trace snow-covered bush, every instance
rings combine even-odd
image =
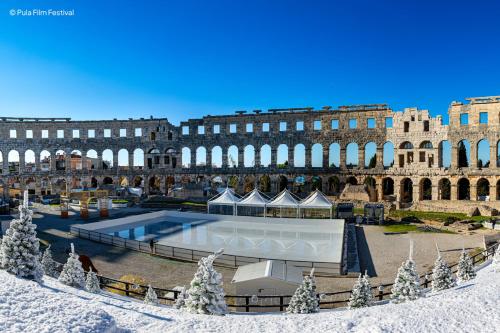
[[[32,223],[32,211],[28,209],[28,192],[24,191],[24,203],[19,206],[20,215],[19,219],[13,219],[3,239],[0,250],[2,259],[1,266],[9,272],[19,277],[37,280],[41,280],[43,276],[43,270],[40,263],[39,241],[36,232],[36,225]]]
[[[206,314],[223,315],[227,313],[227,306],[225,302],[222,278],[221,274],[216,271],[213,266],[213,261],[224,252],[222,248],[220,250],[211,255],[206,258],[201,258],[198,263],[198,269],[193,278],[187,291],[187,297],[184,308],[192,313]]]
[[[417,272],[415,263],[413,259],[413,242],[410,242],[410,251],[409,258],[404,262],[403,262],[398,271],[395,281],[391,290],[392,295],[390,296],[395,303],[407,301],[411,301],[417,299],[421,294],[420,280]]]
[[[287,311],[289,313],[314,313],[319,311],[319,305],[318,298],[316,292],[316,285],[314,275],[314,268],[309,275],[304,277],[302,283],[296,290],[290,301]]]
[[[368,276],[365,271],[364,275],[360,274],[357,281],[353,287],[352,293],[349,301],[348,306],[350,309],[355,308],[366,307],[371,305],[373,298],[371,287]]]
[[[144,301],[145,304],[156,305],[158,305],[158,300],[156,292],[154,290],[150,284],[149,286],[145,296]]]
[[[100,285],[99,280],[95,272],[94,273],[91,267],[89,271],[87,274],[85,285],[85,289],[90,292],[93,293],[99,293],[101,289],[100,290]]]
[[[438,258],[436,259],[432,273],[432,282],[431,284],[433,292],[439,291],[451,288],[456,284],[453,278],[451,270],[445,260],[443,259],[438,250]]]
[[[466,252],[464,248],[463,250],[460,257],[458,265],[457,277],[457,281],[459,282],[463,282],[471,280],[471,279],[475,278],[476,274],[474,267],[473,262],[469,255]]]
[[[184,307],[185,306],[185,302],[188,296],[185,286],[180,289],[180,293],[177,296],[174,306],[176,309],[180,309]]]
[[[64,284],[75,287],[85,287],[85,274],[78,256],[75,252],[73,243],[71,243],[71,253],[70,253],[67,261],[64,265],[61,273],[58,280]]]
[[[58,264],[53,259],[52,254],[50,249],[50,245],[49,245],[43,254],[41,263],[45,275],[55,278],[59,277]]]

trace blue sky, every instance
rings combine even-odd
[[[388,103],[396,110],[412,106],[430,109],[432,114],[445,114],[450,101],[472,96],[500,94],[500,68],[498,64],[500,27],[498,23],[500,1],[174,1],[91,1],[87,0],[43,1],[19,1],[3,0],[0,4],[0,115],[5,116],[58,116],[79,119],[102,119],[155,116],[169,118],[175,125],[181,120],[209,114],[223,114],[244,109],[357,104],[362,103]],[[9,9],[75,9],[76,17],[10,17]]]

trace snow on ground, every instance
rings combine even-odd
[[[166,306],[156,307],[113,294],[94,295],[81,290],[62,285],[56,280],[46,277],[42,285],[26,280],[18,279],[4,271],[0,271],[0,332],[219,332],[327,332],[476,332],[500,332],[500,272],[494,272],[491,266],[486,266],[473,281],[460,285],[453,289],[434,294],[429,294],[424,298],[406,304],[386,304],[358,310],[324,310],[316,314],[293,315],[283,314],[232,314],[222,317],[189,314]]]

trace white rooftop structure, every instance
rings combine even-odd
[[[240,200],[242,201],[237,202],[238,207],[239,206],[256,206],[265,207],[269,202],[270,201],[268,197],[262,194],[256,189],[255,189]]]
[[[231,188],[226,188],[225,191],[213,198],[208,201],[208,204],[227,205],[234,205],[241,200],[235,193]]]
[[[288,265],[281,261],[271,260],[267,260],[261,262],[240,266],[237,270],[231,282],[232,283],[236,283],[254,280],[265,279],[270,279],[282,281],[290,283],[294,285],[301,285],[303,278],[302,269],[291,265]]]
[[[279,194],[269,203],[268,202],[267,207],[274,208],[282,208],[280,207],[287,208],[298,208],[299,203],[297,199],[287,190],[289,189],[285,189]]]
[[[309,196],[302,201],[300,202],[299,207],[302,208],[315,208],[320,209],[322,208],[327,209],[331,209],[333,205],[333,204],[323,193],[318,190],[312,192]]]

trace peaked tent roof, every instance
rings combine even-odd
[[[236,283],[260,279],[267,279],[280,280],[284,282],[299,285],[303,282],[303,276],[302,269],[296,266],[288,265],[283,262],[274,260],[268,260],[260,262],[241,266],[239,266],[231,282],[232,283]]]
[[[269,203],[268,202],[267,207],[290,207],[297,208],[299,203],[294,197],[288,190],[289,189],[285,189],[279,194]]]
[[[256,189],[255,189],[249,193],[236,204],[239,206],[264,206],[270,201],[267,196],[266,196],[262,194]]]
[[[226,188],[220,195],[208,201],[208,204],[229,205],[233,205],[241,200],[234,192],[231,188]]]
[[[323,193],[318,190],[312,192],[309,196],[302,201],[300,202],[299,207],[302,208],[331,208],[333,204],[332,203]]]

